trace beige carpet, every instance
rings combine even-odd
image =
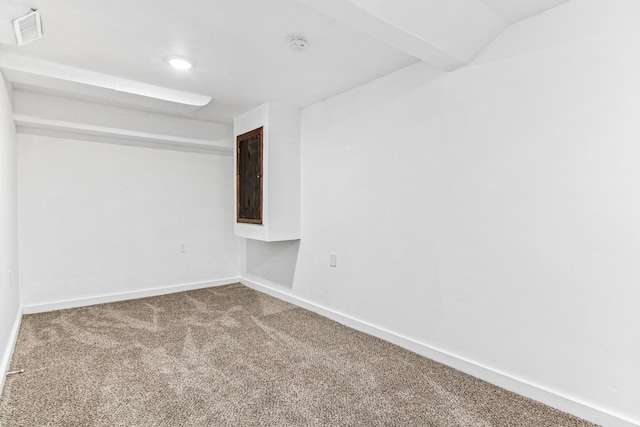
[[[237,284],[170,295],[25,316],[10,369],[26,369],[23,374],[9,376],[0,401],[0,426],[444,426],[589,426],[593,425],[496,387],[388,343],[340,325],[325,318]]]

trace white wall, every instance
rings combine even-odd
[[[0,392],[5,378],[5,372],[8,367],[10,355],[19,321],[18,259],[17,218],[16,177],[17,173],[16,152],[16,137],[14,124],[11,118],[12,110],[10,102],[10,92],[1,74],[0,75]]]
[[[640,3],[632,0],[576,0],[512,26],[472,65],[441,77],[421,64],[304,110],[302,148],[302,236],[292,288],[281,286],[281,291],[405,337],[516,381],[516,389],[525,390],[527,384],[553,397],[550,403],[608,425],[640,423],[640,309],[640,190]],[[262,246],[248,255],[277,258],[278,246],[271,253]],[[329,268],[329,252],[337,252],[338,268]]]
[[[265,242],[251,239],[247,239],[243,249],[245,254],[243,268],[241,272],[243,276],[252,275],[276,284],[290,288],[292,287],[295,274],[295,269],[299,252],[300,240],[296,240],[273,242]]]
[[[24,306],[49,305],[58,302],[140,291],[164,287],[222,281],[238,277],[238,241],[233,235],[233,173],[231,156],[218,156],[106,144],[25,134],[18,134],[19,203],[19,226],[21,297]],[[186,252],[180,253],[180,244],[185,244]]]

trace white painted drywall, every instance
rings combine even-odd
[[[252,275],[276,284],[290,288],[293,284],[298,253],[299,252],[300,240],[296,240],[272,242],[268,242],[252,239],[246,239],[244,250],[245,252],[245,261],[243,271],[241,272],[243,276]]]
[[[483,1],[473,0],[398,0],[391,2],[384,0],[353,0],[353,2],[368,13],[391,26],[401,29],[405,32],[425,41],[467,64],[473,60],[508,24],[496,11],[486,5]],[[452,28],[458,29],[452,32]]]
[[[193,283],[205,282],[238,277],[238,240],[233,235],[233,172],[231,156],[218,156],[106,144],[25,134],[18,134],[19,206],[19,235],[21,270],[21,299],[24,306],[44,304]],[[185,253],[180,253],[181,244],[185,244]]]
[[[616,420],[640,423],[640,285],[640,57],[640,3],[632,0],[581,0],[567,3],[509,27],[473,65],[439,77],[421,64],[303,110],[302,133],[302,236],[290,294],[433,347],[592,408]],[[278,246],[253,251],[251,255],[277,258]],[[337,253],[338,267],[329,267],[330,252]]]
[[[50,120],[87,124],[169,136],[215,141],[222,146],[233,147],[232,127],[228,125],[191,119],[184,117],[176,117],[147,112],[139,111],[72,99],[68,99],[50,95],[39,94],[20,90],[14,92],[14,111],[22,115],[29,116]]]
[[[11,118],[12,108],[10,101],[10,91],[1,74],[0,75],[0,376],[0,392],[4,381],[5,370],[8,366],[11,349],[13,345],[16,319],[19,313],[17,215],[17,180],[16,141],[15,127]]]
[[[300,113],[299,109],[272,103],[267,103],[255,108],[234,119],[234,139],[238,136],[261,127],[263,128],[262,172],[262,224],[235,223],[235,235],[242,237],[264,241],[292,241],[300,238]],[[234,163],[238,161],[234,149]]]

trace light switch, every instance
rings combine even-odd
[[[330,266],[332,267],[336,267],[337,265],[337,258],[336,253],[330,253]]]

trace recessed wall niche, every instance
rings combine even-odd
[[[300,240],[300,110],[268,102],[234,119],[234,134],[237,146],[234,152],[236,208],[235,236],[264,241]]]

